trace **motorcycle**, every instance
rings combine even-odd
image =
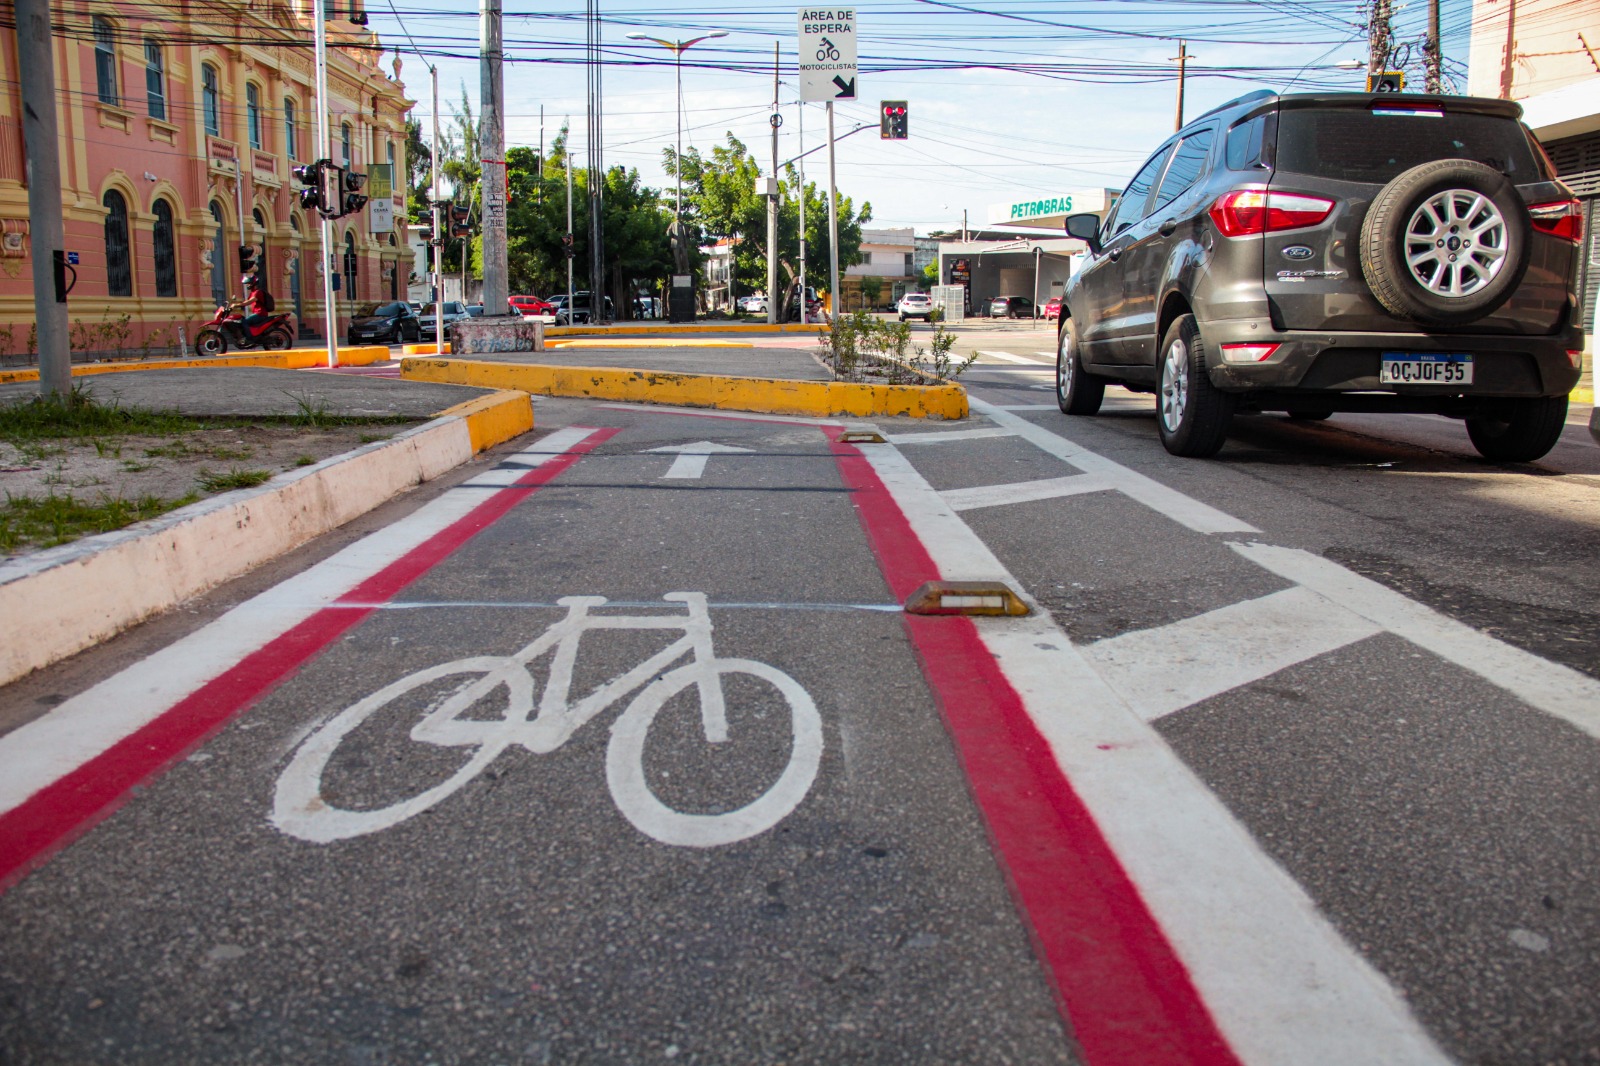
[[[213,318],[202,327],[195,340],[197,354],[208,356],[221,356],[231,349],[285,350],[293,346],[293,336],[288,323],[291,316],[287,313],[269,315],[265,321],[253,327],[246,327],[242,310],[237,304],[219,307]]]

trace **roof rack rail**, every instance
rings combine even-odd
[[[1256,90],[1214,107],[1191,121],[1195,121],[1241,105],[1256,103],[1279,96],[1274,90]]]

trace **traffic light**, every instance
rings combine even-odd
[[[299,205],[304,210],[326,211],[324,167],[330,163],[326,159],[315,163],[292,167],[292,175],[303,187],[297,191]]]
[[[570,232],[562,236],[561,241],[564,253],[567,258],[573,258],[575,254],[574,237]]]
[[[908,101],[882,101],[880,111],[880,139],[908,139]]]
[[[1403,71],[1384,71],[1379,73],[1369,74],[1367,80],[1367,92],[1372,93],[1398,93],[1404,91],[1405,77]]]
[[[248,274],[254,272],[258,266],[256,249],[251,246],[239,246],[238,251],[240,274]]]
[[[367,174],[341,169],[339,185],[340,194],[339,211],[335,217],[341,217],[358,212],[368,203],[368,197],[360,192],[367,182]]]
[[[450,209],[450,237],[466,237],[471,235],[470,214],[470,206],[451,204]]]

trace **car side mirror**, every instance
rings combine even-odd
[[[1091,253],[1099,254],[1102,246],[1099,237],[1101,222],[1099,216],[1092,214],[1074,214],[1067,217],[1064,224],[1064,229],[1068,236],[1082,240],[1087,244]]]

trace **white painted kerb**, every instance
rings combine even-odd
[[[84,649],[280,555],[368,511],[402,491],[436,477],[473,457],[466,418],[450,415],[321,463],[282,474],[261,486],[231,492],[190,505],[153,520],[43,551],[0,566],[0,617],[27,622],[18,632],[26,637],[0,644],[0,684],[5,684]]]

